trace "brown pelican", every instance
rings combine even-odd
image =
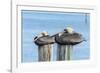
[[[82,37],[82,35],[81,34],[74,32],[72,32],[72,33],[67,30],[69,29],[64,29],[64,32],[62,33],[60,33],[55,36],[55,40],[58,44],[63,45],[75,45],[80,43],[86,40]]]
[[[38,47],[38,53],[39,61],[50,61],[51,59],[51,47],[52,49],[51,44],[52,44],[54,43],[54,39],[53,38],[49,36],[47,32],[42,32],[40,35],[35,37],[34,40],[35,43]]]
[[[86,40],[82,37],[82,35],[81,34],[74,32],[72,28],[70,27],[66,27],[68,28],[64,29],[64,32],[59,33],[55,35],[55,41],[58,45],[57,52],[57,60],[70,60],[71,58],[71,54],[73,46],[82,42]]]
[[[35,44],[40,46],[50,44],[52,44],[56,41],[52,38],[54,37],[49,36],[47,32],[42,32],[40,35],[35,37],[34,40]]]

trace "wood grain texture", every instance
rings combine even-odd
[[[72,45],[59,45],[58,43],[58,45],[57,48],[58,46],[57,51],[57,60],[60,61],[67,60],[71,60],[72,58]]]
[[[51,59],[51,45],[42,45],[44,46],[39,46],[38,49],[38,61],[50,61]]]

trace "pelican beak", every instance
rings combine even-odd
[[[34,37],[32,42],[34,42],[38,39],[36,37],[34,40]]]
[[[44,35],[40,34],[34,38],[33,41],[34,42],[39,38],[43,36]]]

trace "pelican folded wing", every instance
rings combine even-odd
[[[34,42],[38,45],[42,45],[53,44],[54,43],[54,39],[52,37],[48,36],[44,36],[39,38]]]
[[[83,40],[82,35],[78,33],[74,33],[72,34],[68,33],[64,33],[60,36],[56,36],[56,41],[58,44],[67,45],[74,45],[82,42]]]

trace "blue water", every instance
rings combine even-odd
[[[63,12],[58,12],[42,11],[32,11],[23,10],[21,11],[22,31],[22,43],[21,56],[22,62],[37,62],[38,60],[38,47],[32,42],[34,37],[43,31],[47,31],[50,35],[52,35],[59,32],[64,31],[62,30],[68,26],[71,26],[75,31],[81,33],[87,41],[88,42],[84,42],[78,45],[74,46],[72,55],[72,59],[74,60],[78,60],[89,59],[90,55],[90,37],[89,39],[90,35],[90,14],[88,13],[79,13]],[[54,44],[53,54],[52,59],[52,61],[55,61],[56,59],[56,44]]]

